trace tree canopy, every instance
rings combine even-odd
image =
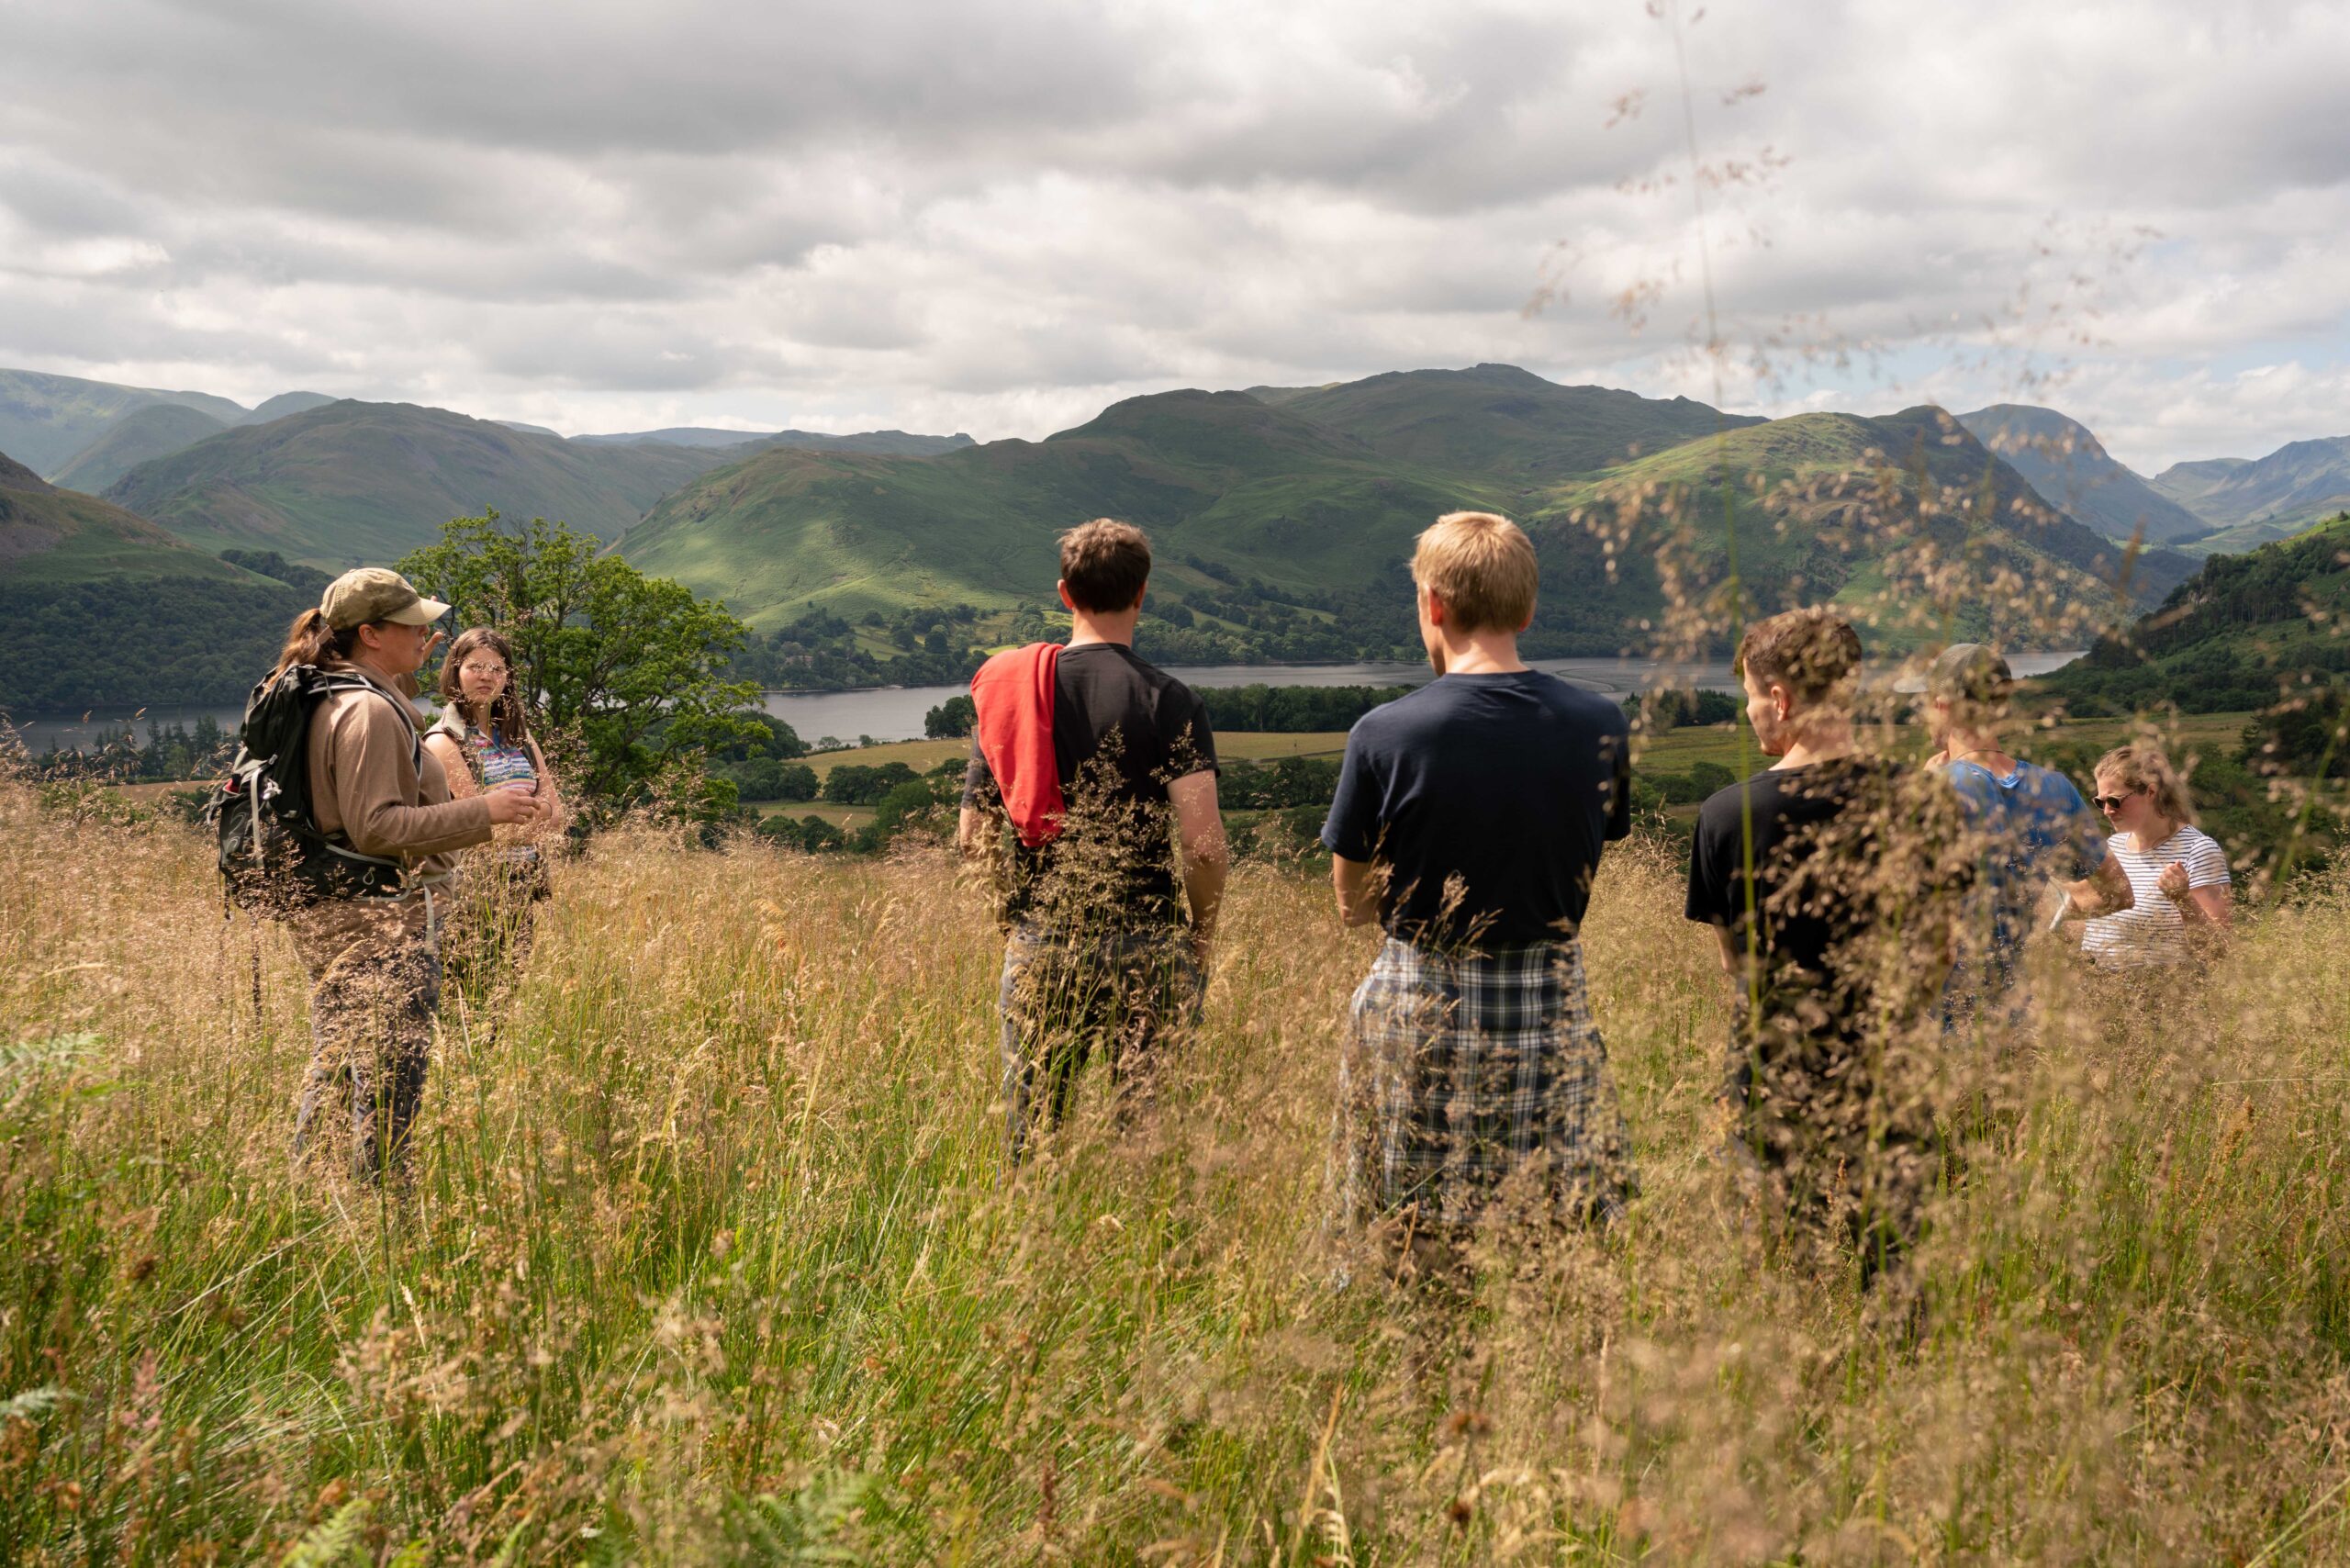
[[[423,591],[453,605],[459,626],[494,626],[514,644],[519,689],[545,727],[572,743],[578,794],[607,812],[655,801],[696,817],[732,813],[733,785],[707,778],[702,767],[711,750],[747,739],[767,745],[772,734],[753,710],[758,694],[753,684],[725,679],[731,656],[744,644],[745,627],[722,606],[699,599],[679,583],[646,576],[617,556],[598,554],[599,542],[558,521],[508,525],[493,511],[445,523],[440,542],[404,557],[399,568]]]

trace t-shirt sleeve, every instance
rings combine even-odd
[[[1360,863],[1371,861],[1379,840],[1381,791],[1375,778],[1376,771],[1360,726],[1349,735],[1336,790],[1320,840],[1336,857]]]
[[[1178,711],[1181,714],[1168,738],[1168,777],[1170,780],[1203,772],[1221,774],[1214,739],[1204,700],[1186,687]]]
[[[1731,867],[1737,846],[1722,833],[1722,816],[1711,809],[1710,802],[1701,812],[1693,839],[1684,915],[1690,920],[1725,927],[1735,924],[1738,913],[1732,894]]]
[[[1002,795],[986,760],[975,730],[970,745],[961,801],[962,806],[980,809],[1001,809]]]
[[[2225,853],[2220,845],[2208,835],[2199,835],[2199,840],[2190,849],[2185,860],[2188,872],[2189,889],[2231,886],[2232,879]]]

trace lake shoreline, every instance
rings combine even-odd
[[[923,738],[926,713],[968,689],[961,683],[950,685],[765,689],[758,709],[788,723],[812,748],[828,740],[837,748]],[[1160,666],[1195,689],[1213,690],[1256,685],[1324,688],[1421,686],[1435,678],[1426,662],[1380,662]],[[1690,662],[1585,655],[1528,658],[1528,666],[1618,700],[1658,689],[1740,690],[1727,658]],[[192,725],[206,715],[232,731],[241,716],[241,705],[153,705],[133,719],[129,706],[81,713],[10,715],[7,720],[35,760],[52,744],[71,750],[132,727],[134,743],[144,745],[148,726]],[[2080,655],[2079,651],[2013,655],[2010,661],[2020,678],[2043,674]]]

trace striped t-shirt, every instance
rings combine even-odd
[[[2189,890],[2230,886],[2231,877],[2225,854],[2218,842],[2194,826],[2182,824],[2169,838],[2147,850],[2133,848],[2134,834],[2117,834],[2109,840],[2109,850],[2128,879],[2134,897],[2133,908],[2087,921],[2082,949],[2103,967],[2125,969],[2176,965],[2189,959],[2182,914],[2177,903],[2157,886],[2164,869],[2174,863],[2187,866]]]

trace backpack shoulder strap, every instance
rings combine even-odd
[[[319,700],[349,692],[371,693],[397,709],[403,700],[365,678],[348,670],[320,671],[320,678],[312,694]],[[420,773],[422,756],[422,727],[415,722],[412,711],[400,713],[408,727],[411,743],[412,767]]]

